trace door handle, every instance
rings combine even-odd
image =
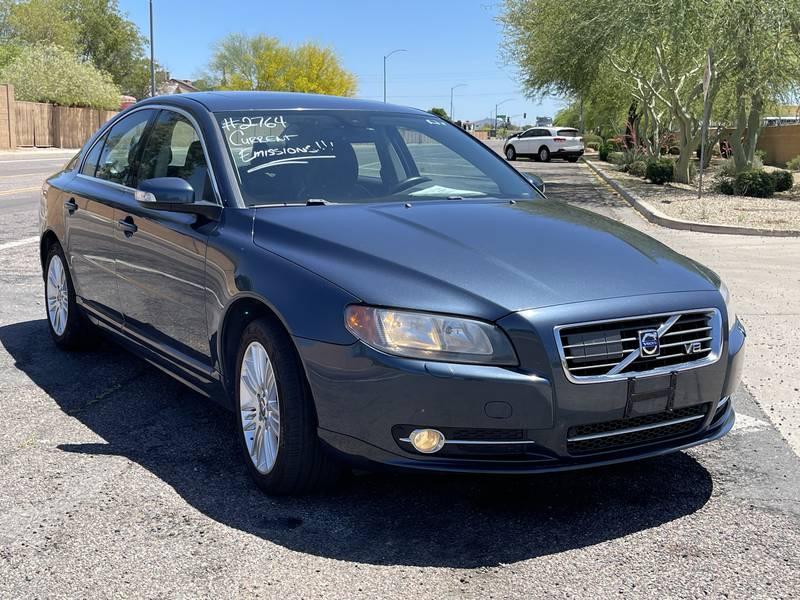
[[[118,221],[118,228],[123,231],[126,237],[131,237],[138,229],[137,225],[133,221],[132,217],[127,217]]]
[[[68,212],[69,215],[75,214],[73,213],[78,210],[78,206],[74,198],[70,198],[69,200],[64,202],[64,206]]]

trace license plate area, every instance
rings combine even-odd
[[[627,399],[625,411],[625,418],[665,412],[673,410],[678,373],[673,371],[670,375],[639,379],[632,377],[627,380]]]

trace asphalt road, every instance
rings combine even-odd
[[[131,355],[107,343],[95,352],[69,354],[57,351],[47,335],[36,243],[8,244],[36,234],[36,192],[19,191],[0,196],[0,566],[0,598],[45,597],[457,597],[602,598],[611,596],[681,598],[797,598],[800,576],[800,462],[762,407],[745,386],[734,396],[739,416],[735,430],[721,441],[692,450],[624,466],[575,473],[524,478],[459,477],[359,474],[331,493],[299,499],[269,499],[248,481],[235,446],[232,417]],[[646,225],[613,197],[580,164],[528,164],[547,180],[551,197],[583,204],[661,236],[665,231]],[[0,155],[0,179],[6,191],[34,187],[58,162],[12,162]],[[710,266],[734,272],[736,248],[709,236],[721,248]],[[691,233],[682,243],[704,248],[709,237]],[[748,370],[763,368],[763,358],[751,346]],[[774,296],[768,295],[767,312],[774,313]]]

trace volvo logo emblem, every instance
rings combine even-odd
[[[641,354],[648,357],[657,356],[660,351],[660,344],[657,330],[643,330],[639,332],[639,346]]]

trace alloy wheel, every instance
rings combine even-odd
[[[61,259],[58,255],[53,255],[50,260],[48,268],[46,283],[46,296],[48,317],[53,330],[58,337],[63,335],[67,325],[69,313],[69,291],[65,269]]]
[[[280,438],[280,407],[274,369],[266,350],[261,343],[254,341],[249,344],[244,353],[240,370],[239,401],[240,414],[245,441],[250,459],[259,473],[266,474],[272,470],[277,460]]]

